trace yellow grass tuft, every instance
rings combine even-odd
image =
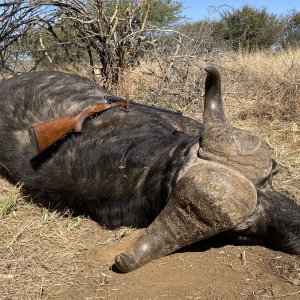
[[[2,183],[2,181],[1,180],[0,189],[0,219],[9,214],[16,206],[19,200],[22,199],[21,192],[20,194],[21,185],[19,184],[15,186],[7,187],[7,185]]]

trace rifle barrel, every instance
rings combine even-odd
[[[183,114],[179,111],[162,108],[149,105],[143,104],[133,101],[118,97],[109,95],[103,97],[108,103],[123,102],[127,103],[130,105],[135,105],[149,108],[165,112],[173,113],[176,114],[181,115]]]

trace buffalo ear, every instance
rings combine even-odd
[[[224,111],[223,106],[221,94],[221,78],[219,70],[215,67],[211,66],[206,68],[207,75],[205,85],[204,113],[204,125],[210,125],[227,122]]]

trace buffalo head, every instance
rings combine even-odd
[[[129,250],[116,257],[116,265],[123,272],[131,271],[154,259],[170,253],[182,247],[205,238],[221,233],[239,242],[261,244],[290,253],[300,254],[300,206],[272,188],[272,177],[274,172],[271,154],[267,145],[257,137],[250,133],[232,126],[226,118],[224,112],[221,95],[221,83],[219,71],[213,67],[206,68],[208,74],[206,80],[204,106],[204,128],[198,152],[198,158],[192,161],[178,180],[168,203],[161,213],[145,232]]]

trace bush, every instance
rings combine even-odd
[[[241,9],[225,11],[221,14],[221,19],[216,29],[216,33],[226,40],[230,41],[234,49],[246,48],[250,50],[268,48],[275,44],[280,43],[283,30],[282,22],[276,15],[267,13],[266,8],[260,9],[255,8],[245,5]]]

